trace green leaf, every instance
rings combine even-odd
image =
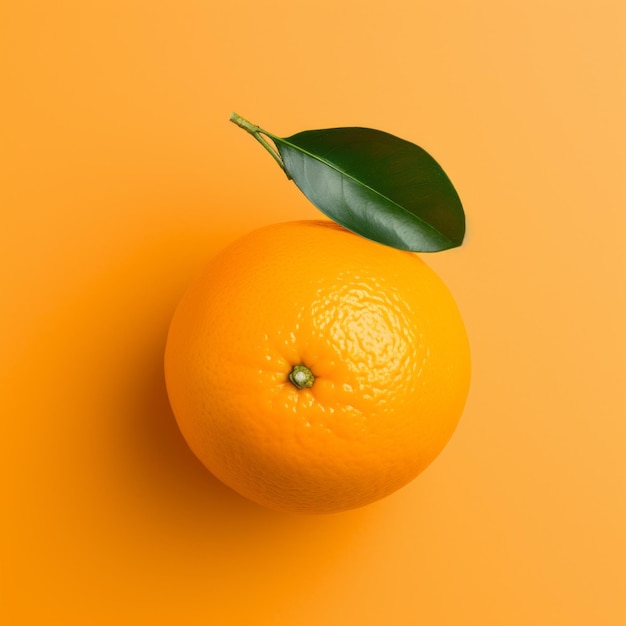
[[[357,234],[396,248],[420,252],[433,252],[458,246],[462,243],[465,231],[465,218],[461,202],[452,184],[441,167],[425,150],[414,144],[382,131],[364,128],[337,128],[302,132],[287,138],[277,137],[244,121],[248,126],[231,119],[253,134],[272,153],[271,147],[260,134],[271,138],[279,152],[272,154],[288,175],[312,203],[330,218]]]

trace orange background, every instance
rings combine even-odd
[[[0,210],[2,473],[2,622],[8,624],[203,624],[272,626],[487,625],[616,625],[626,623],[625,372],[625,215],[626,7],[623,2],[418,0],[229,3],[193,0],[23,1],[0,8],[0,52],[3,95],[0,99]],[[390,498],[360,510],[317,518],[268,512],[240,498],[212,478],[188,451],[172,419],[163,385],[162,356],[168,321],[186,285],[218,248],[253,227],[319,215],[252,139],[227,121],[232,109],[280,136],[328,126],[363,125],[388,131],[422,145],[442,163],[464,200],[469,228],[463,248],[426,257],[456,295],[471,337],[474,363],[473,387],[462,422],[446,450],[420,478]]]

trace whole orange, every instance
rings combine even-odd
[[[171,321],[165,356],[165,369],[168,393],[177,422],[190,448],[214,475],[242,495],[269,508],[290,512],[329,513],[362,506],[384,497],[411,481],[437,456],[453,433],[466,401],[470,377],[470,355],[465,329],[456,305],[445,285],[418,255],[384,246],[349,232],[331,221],[302,221],[269,226],[245,235],[220,253],[185,294]]]

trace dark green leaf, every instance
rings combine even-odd
[[[442,169],[428,153],[414,144],[384,132],[365,128],[338,128],[302,132],[287,138],[277,137],[233,112],[230,120],[245,130],[264,146],[288,176],[319,209],[336,222],[365,237],[396,248],[420,252],[431,252],[458,246],[462,243],[465,231],[465,217],[460,200],[452,184]],[[266,137],[272,140],[275,146],[270,145]]]
[[[276,144],[287,173],[311,202],[330,218],[352,231],[375,241],[401,249],[423,252],[437,251],[458,246],[462,243],[465,231],[465,218],[461,202],[452,184],[442,169],[428,153],[416,145],[385,132],[364,128],[336,128],[302,132],[287,138],[269,135]]]

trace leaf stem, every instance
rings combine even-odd
[[[230,121],[245,130],[255,138],[270,154],[287,176],[288,180],[292,178],[287,171],[283,161],[277,149],[268,142],[263,135],[268,137],[273,140],[279,139],[276,136],[262,129],[258,126],[251,123],[234,112],[230,116]]]

